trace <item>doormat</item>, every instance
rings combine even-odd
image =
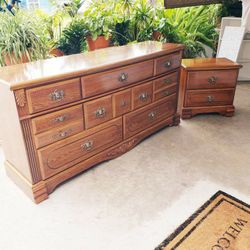
[[[221,191],[219,191],[197,211],[160,245],[154,250],[250,250],[250,206],[243,202]]]

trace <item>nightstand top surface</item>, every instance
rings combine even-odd
[[[226,58],[197,58],[193,59],[183,59],[182,62],[182,67],[186,69],[187,70],[200,70],[219,69],[225,69],[238,68],[242,67],[241,65],[230,60]]]

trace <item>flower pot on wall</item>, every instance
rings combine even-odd
[[[162,34],[161,32],[157,31],[153,31],[153,32],[152,36],[153,40],[158,41],[160,41]]]
[[[95,40],[93,40],[92,37],[87,37],[88,50],[91,51],[98,49],[109,47],[111,39],[110,38],[106,39],[105,36],[100,36]]]
[[[5,55],[4,58],[5,65],[8,66],[16,64],[20,64],[29,62],[30,61],[27,56],[27,55],[23,53],[21,57],[22,58],[20,58],[16,60],[15,61],[14,63],[11,59],[13,56],[14,58],[14,53],[11,54],[13,55]]]
[[[54,48],[50,50],[49,54],[54,57],[59,57],[64,56],[63,50],[62,52],[61,50],[57,48]]]

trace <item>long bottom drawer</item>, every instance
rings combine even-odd
[[[176,110],[177,101],[177,97],[176,94],[172,95],[152,104],[128,114],[124,116],[124,137],[125,139],[130,137],[149,127],[170,116],[175,114]]]
[[[93,129],[88,130],[76,136],[66,139],[61,142],[55,143],[39,150],[38,149],[38,154],[42,173],[44,179],[45,179],[88,158],[122,141],[122,118],[118,118],[104,124],[100,126]]]

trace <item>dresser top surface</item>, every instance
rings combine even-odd
[[[222,69],[239,68],[242,66],[226,58],[196,58],[194,59],[183,59],[182,62],[182,67],[188,70],[204,70],[209,69]]]
[[[9,66],[0,68],[0,82],[9,86],[13,90],[24,88],[33,87],[43,83],[49,83],[60,80],[63,80],[67,78],[77,77],[99,72],[110,69],[153,58],[159,56],[184,49],[184,46],[180,44],[172,44],[168,43],[164,44],[159,42],[151,41],[117,47],[111,47],[90,52],[79,54],[48,59],[34,62]]]

